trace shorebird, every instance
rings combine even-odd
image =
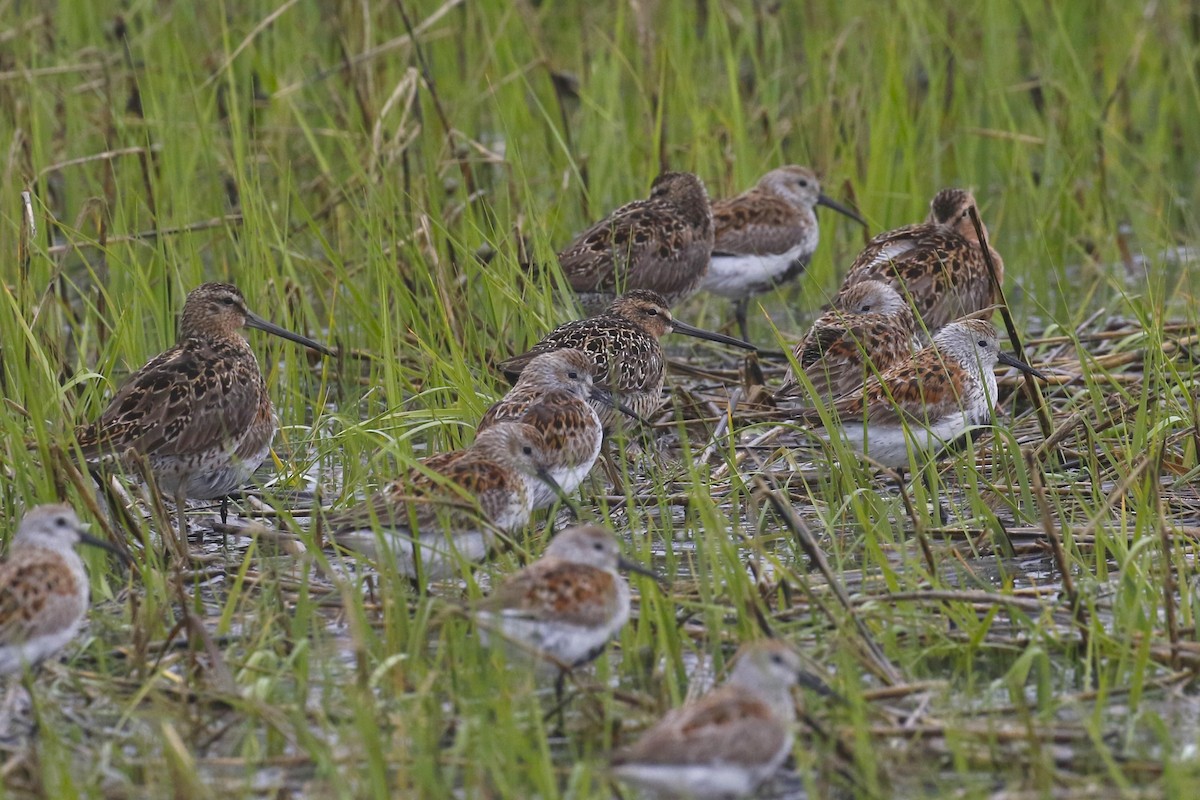
[[[664,172],[655,179],[648,199],[633,201],[617,209],[582,233],[558,255],[564,275],[588,314],[600,312],[619,294],[636,289],[647,289],[660,293],[670,305],[681,301],[696,291],[707,269],[713,245],[713,221],[707,193],[701,180],[694,174],[682,172]]]
[[[552,538],[543,557],[508,578],[479,605],[475,616],[484,644],[490,643],[492,634],[509,643],[512,650],[534,656],[558,669],[556,689],[561,699],[564,674],[597,658],[629,619],[631,590],[618,570],[630,571],[657,578],[651,571],[622,557],[616,539],[605,529],[591,525],[568,528]]]
[[[649,290],[633,290],[618,298],[601,314],[559,326],[527,352],[501,362],[499,366],[508,380],[515,381],[530,362],[541,353],[570,348],[582,350],[594,359],[596,382],[611,392],[614,399],[623,403],[638,417],[647,418],[660,406],[665,374],[665,358],[659,338],[673,332],[753,350],[754,346],[734,338],[690,326],[674,319],[664,296]],[[611,407],[599,407],[592,403],[606,430],[611,430],[617,419],[617,411]]]
[[[859,255],[851,266],[842,284],[843,288],[864,280],[871,279],[887,282],[912,304],[927,331],[931,333],[952,320],[989,307],[995,302],[995,292],[969,211],[976,201],[969,191],[952,188],[939,191],[932,200],[928,217],[924,223],[907,226],[876,236]],[[998,253],[988,246],[995,267],[997,283],[1003,281],[1003,262]]]
[[[532,425],[542,433],[547,461],[547,469],[564,494],[570,494],[583,482],[598,457],[603,439],[603,426],[589,400],[612,406],[609,394],[593,386],[594,363],[587,353],[574,349],[548,351],[534,358],[522,372],[515,386],[486,412],[478,427],[480,433],[501,421],[519,421]],[[559,497],[549,486],[542,484],[535,490],[533,508],[543,508],[553,504]]]
[[[795,712],[790,689],[801,680],[802,666],[798,653],[779,640],[764,640],[743,646],[727,682],[699,699],[667,714],[632,745],[618,751],[612,759],[612,771],[619,779],[662,797],[711,800],[746,797],[777,772],[792,750]]]
[[[831,309],[820,316],[793,350],[794,358],[812,385],[816,398],[827,403],[862,386],[870,377],[881,373],[912,355],[916,338],[916,324],[911,306],[890,286],[873,279],[846,287],[834,300]],[[804,388],[790,366],[778,394],[785,395],[801,392]]]
[[[223,499],[243,485],[269,453],[277,422],[262,372],[242,329],[249,326],[297,343],[327,355],[334,355],[329,349],[315,341],[275,325],[250,311],[240,290],[228,283],[205,283],[188,294],[184,305],[177,344],[148,362],[125,383],[96,422],[76,429],[76,437],[85,460],[109,457],[146,459],[159,490],[175,497],[179,514],[180,536],[186,538],[186,499]]]
[[[990,424],[997,399],[997,385],[993,367],[999,362],[1044,380],[1042,373],[1020,360],[1000,350],[997,330],[989,321],[966,318],[943,326],[934,336],[932,343],[874,378],[863,387],[829,405],[840,421],[839,432],[851,445],[885,467],[902,469],[910,465],[909,452],[935,454],[973,427]],[[820,414],[809,408],[794,415],[800,420],[820,425]]]
[[[73,548],[78,544],[89,544],[120,554],[111,544],[87,535],[73,509],[63,503],[35,507],[24,516],[13,539],[7,555],[0,565],[0,675],[16,673],[33,666],[61,650],[78,633],[89,604],[89,582],[83,563]]]
[[[857,213],[824,195],[814,171],[806,167],[789,164],[766,173],[753,188],[732,198],[712,201],[714,243],[710,267],[699,288],[733,300],[735,317],[742,339],[748,339],[747,312],[750,299],[797,277],[805,270],[820,241],[816,206],[825,206],[854,220],[865,227],[866,223]]]
[[[378,559],[393,558],[399,574],[417,581],[441,580],[459,574],[459,563],[483,561],[498,535],[514,531],[528,523],[541,483],[557,488],[548,470],[542,434],[530,425],[516,422],[497,422],[478,434],[474,443],[466,449],[432,456],[363,503],[325,518],[325,527],[340,545]]]

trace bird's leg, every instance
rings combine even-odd
[[[734,301],[734,312],[735,318],[741,337],[743,341],[749,341],[748,330],[748,308],[750,300],[749,297],[744,297]]]
[[[229,495],[225,495],[221,499],[220,511],[219,511],[222,524],[227,524],[227,520],[229,507]]]
[[[179,550],[179,554],[182,558],[188,551],[188,535],[186,485],[186,481],[182,481],[175,494],[175,500],[178,519],[178,535],[176,544]]]

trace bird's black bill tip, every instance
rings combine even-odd
[[[1046,375],[1030,365],[1021,360],[1015,356],[1002,351],[998,356],[998,361],[1003,364],[1013,367],[1027,374],[1044,381],[1048,380]]]
[[[109,542],[85,533],[79,533],[79,539],[80,543],[107,551],[118,557],[124,563],[129,563],[130,560],[127,554]]]
[[[663,585],[666,581],[654,571],[637,562],[622,557],[618,559],[618,565],[619,569],[628,572],[636,573],[652,579],[658,584]]]
[[[673,332],[690,336],[701,339],[730,345],[752,351],[759,352],[757,347],[743,340],[723,334],[691,326],[674,319],[672,325]]]
[[[330,357],[336,357],[336,353],[326,346],[305,336],[293,332],[251,313],[247,313],[246,326],[248,326],[296,343]]]
[[[829,208],[855,221],[864,227],[868,227],[867,222],[856,212],[848,207],[833,200],[824,194],[820,194],[816,202],[817,205]]]

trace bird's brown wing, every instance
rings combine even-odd
[[[143,454],[185,455],[209,449],[233,432],[243,432],[264,409],[263,379],[255,361],[245,361],[242,353],[195,339],[186,339],[150,361],[121,388],[97,421],[77,430],[76,435],[85,458],[132,449]]]
[[[628,762],[662,764],[760,763],[767,754],[776,753],[786,743],[787,731],[766,704],[723,685],[691,705],[685,706],[667,715],[632,745],[619,751],[612,761],[617,766]]]
[[[617,595],[611,590],[615,579],[611,573],[585,564],[555,560],[534,563],[513,575],[497,588],[494,593],[480,604],[481,609],[520,615],[532,619],[549,619],[582,626],[598,626],[612,618]],[[595,603],[595,597],[610,596],[610,603]]]
[[[719,200],[712,204],[715,233],[712,256],[765,255],[783,253],[801,244],[805,233],[796,223],[797,212],[790,204],[775,195],[754,190],[727,200]]]

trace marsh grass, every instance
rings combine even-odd
[[[136,573],[88,554],[94,601],[88,632],[36,677],[37,747],[7,750],[3,795],[103,797],[606,797],[604,755],[724,667],[735,644],[769,629],[796,642],[844,703],[806,693],[797,774],[811,796],[1000,797],[1194,796],[1200,786],[1195,750],[1197,456],[1195,372],[1200,18],[1188,3],[798,3],[660,1],[647,3],[493,2],[110,4],[64,0],[47,13],[30,4],[7,4],[0,53],[0,252],[5,254],[0,298],[0,511],[8,531],[24,507],[61,497],[135,544]],[[772,426],[748,416],[701,461],[714,428],[679,404],[660,453],[633,459],[624,485],[585,495],[584,516],[607,521],[669,580],[665,591],[639,580],[637,611],[615,648],[573,683],[566,738],[554,737],[549,685],[480,646],[458,608],[543,548],[536,528],[460,587],[415,592],[386,565],[376,569],[321,551],[307,510],[361,496],[425,454],[464,444],[503,384],[492,366],[567,318],[552,253],[592,219],[644,191],[661,167],[696,170],[714,195],[736,192],[785,161],[817,167],[830,195],[853,202],[877,231],[920,219],[936,188],[970,184],[1006,267],[1006,291],[1032,358],[1055,378],[1045,390],[1056,438],[1050,447],[1016,384],[1005,382],[1000,428],[935,466],[931,480],[906,483],[908,500],[837,441],[745,453],[740,444]],[[155,519],[108,515],[54,454],[72,451],[72,425],[95,417],[129,371],[169,345],[185,292],[213,278],[237,282],[259,314],[337,344],[341,356],[325,360],[252,332],[283,425],[263,492],[267,522],[296,532],[309,554],[278,554],[269,541],[207,533],[184,572],[190,607],[214,637],[234,685],[222,687],[211,655],[189,648]],[[808,275],[754,307],[752,335],[785,348],[832,293],[864,234],[830,216]],[[671,341],[676,359],[739,384],[735,353]],[[677,310],[682,319],[712,328],[727,319],[726,302],[699,297]],[[720,384],[681,374],[674,382],[722,413],[729,397]],[[784,501],[826,554],[832,580],[814,568]],[[28,188],[38,231],[28,231],[20,198]],[[783,361],[763,356],[769,386],[781,378]]]

